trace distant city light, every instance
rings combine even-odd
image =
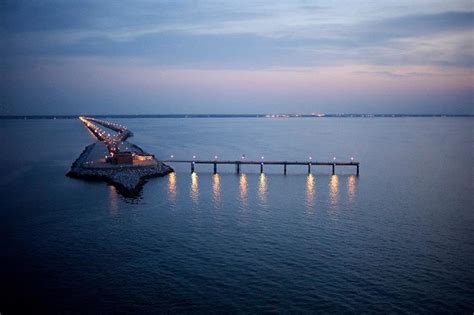
[[[352,162],[354,159],[352,156],[351,158],[350,158]]]
[[[174,155],[169,156],[172,158],[174,158]]]
[[[264,156],[262,156],[261,158],[263,161],[264,157]]]
[[[309,160],[312,160],[312,157],[310,155]]]
[[[336,159],[336,157],[333,157],[334,162]]]
[[[216,159],[219,157],[216,155],[213,157]]]
[[[197,156],[193,155],[193,159],[197,158],[195,157]]]

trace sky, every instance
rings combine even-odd
[[[47,1],[2,0],[0,6],[0,115],[123,114],[174,114],[341,113],[474,114],[474,2],[470,0],[295,1],[106,1]]]

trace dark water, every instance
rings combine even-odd
[[[210,166],[197,166],[197,174],[190,175],[189,165],[178,166],[176,175],[149,180],[138,199],[127,199],[117,194],[114,188],[102,182],[86,182],[65,177],[70,165],[93,139],[78,120],[8,120],[0,122],[0,135],[3,146],[0,162],[1,281],[3,289],[0,312],[8,311],[115,312],[198,311],[256,312],[271,311],[380,312],[456,312],[471,314],[474,309],[474,120],[470,118],[376,118],[272,119],[241,118],[234,119],[118,119],[136,134],[132,141],[163,159],[174,153],[176,158],[207,158],[238,159],[243,153],[249,158],[305,160],[311,155],[314,160],[348,160],[351,155],[361,162],[361,175],[355,178],[352,169],[336,169],[338,176],[331,176],[329,167],[319,167],[308,177],[305,167],[288,167],[288,176],[283,176],[281,167],[265,167],[265,174],[260,176],[258,166],[246,166],[240,176],[234,174],[233,167],[222,167],[220,175],[212,175]]]

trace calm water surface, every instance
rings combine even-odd
[[[241,175],[235,174],[232,166],[220,167],[218,175],[212,175],[212,166],[198,165],[196,174],[190,174],[189,165],[174,165],[177,172],[166,177],[149,180],[138,199],[125,199],[104,182],[87,182],[65,177],[70,165],[93,139],[78,120],[0,120],[0,132],[3,148],[0,158],[0,228],[2,296],[0,310],[33,310],[97,312],[206,311],[247,312],[281,311],[374,312],[463,312],[471,315],[474,308],[474,118],[427,118],[219,119],[118,119],[136,134],[131,141],[160,158],[190,158],[193,154],[200,158],[239,159],[243,153],[249,159],[307,160],[310,155],[315,160],[347,160],[352,156],[361,161],[361,174],[356,178],[351,168],[336,169],[337,176],[331,176],[329,167],[313,167],[313,174],[307,176],[306,167],[289,166],[287,176],[282,176],[282,166],[265,167],[265,174],[260,176],[258,166],[245,166]]]

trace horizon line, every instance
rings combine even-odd
[[[115,118],[326,118],[363,118],[378,117],[382,118],[399,117],[474,117],[474,114],[417,114],[397,113],[385,114],[363,113],[313,113],[309,114],[283,113],[267,113],[263,114],[63,114],[59,115],[47,114],[18,115],[0,115],[0,119],[76,119],[82,116],[108,118],[106,117]]]

